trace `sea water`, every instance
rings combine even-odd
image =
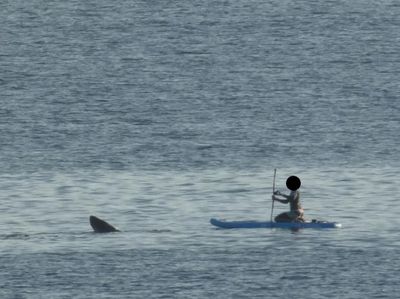
[[[258,1],[46,1],[33,0],[0,3],[0,270],[0,298],[397,298],[399,291],[399,201],[400,39],[400,5],[395,1],[304,1],[300,0]],[[281,229],[219,230],[208,224],[211,216],[233,220],[270,220],[272,207],[271,196],[274,168],[277,168],[276,188],[286,193],[285,179],[296,174],[302,181],[301,196],[306,218],[340,222],[343,229],[290,231]],[[95,215],[118,227],[122,233],[94,234],[89,224],[89,215]],[[286,205],[275,202],[273,216],[288,209]]]

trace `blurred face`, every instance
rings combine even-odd
[[[301,184],[301,183],[300,179],[296,176],[291,176],[287,179],[286,184],[287,188],[293,191],[295,191],[300,188]]]

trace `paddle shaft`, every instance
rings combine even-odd
[[[274,170],[273,185],[273,196],[275,192],[275,187],[276,171],[276,167]],[[271,212],[270,221],[272,222],[273,213],[274,205],[274,200],[272,200],[272,205]]]

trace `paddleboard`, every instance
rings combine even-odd
[[[211,224],[219,228],[224,228],[228,229],[237,228],[283,228],[292,229],[313,228],[317,229],[330,228],[339,228],[343,226],[339,223],[335,222],[331,222],[321,221],[316,220],[304,222],[281,222],[259,221],[246,220],[238,221],[233,221],[221,220],[213,218],[209,220]]]

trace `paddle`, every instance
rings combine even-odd
[[[276,171],[276,167],[274,170],[273,185],[273,196],[275,193],[275,187]],[[273,211],[274,207],[274,200],[272,200],[272,206],[270,220],[272,224]]]

